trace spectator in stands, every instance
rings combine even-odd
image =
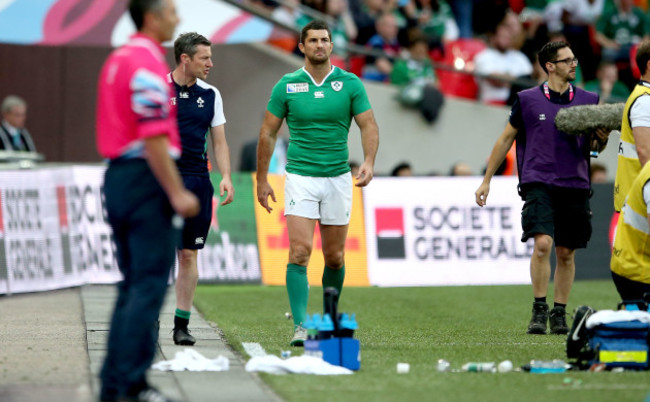
[[[474,0],[453,0],[450,5],[451,5],[459,30],[459,36],[462,38],[471,38],[475,35],[472,29],[472,13]]]
[[[474,0],[474,3],[472,11],[472,27],[475,35],[484,35],[490,32],[494,32],[496,28],[503,20],[510,7],[508,0]]]
[[[444,97],[437,87],[437,82],[432,63],[429,57],[429,49],[427,41],[423,36],[416,36],[412,41],[406,53],[406,57],[396,60],[390,76],[391,83],[400,86],[400,91],[398,97],[399,102],[406,107],[416,108],[420,110],[423,116],[429,123],[433,123],[437,118],[440,110],[444,102]]]
[[[356,42],[361,45],[365,45],[371,37],[372,37],[377,33],[376,28],[376,23],[381,15],[387,12],[391,12],[391,9],[385,0],[350,0],[350,9],[357,27],[358,31]]]
[[[598,67],[597,74],[597,79],[587,82],[584,89],[599,94],[600,98],[600,103],[610,103],[625,102],[630,92],[625,84],[618,80],[618,71],[617,67],[614,63],[607,61],[602,61]]]
[[[274,9],[272,13],[273,18],[277,21],[285,24],[291,26],[296,26],[298,20],[302,15],[298,7],[300,4],[300,0],[285,0]]]
[[[330,28],[332,32],[332,41],[334,45],[333,54],[343,57],[347,56],[347,44],[356,40],[358,30],[355,22],[349,9],[347,0],[325,0],[325,14],[331,17]],[[313,20],[311,16],[303,15],[295,21],[299,28],[303,27]]]
[[[520,51],[512,49],[513,34],[507,24],[499,24],[494,32],[488,34],[488,47],[475,56],[475,72],[485,77],[479,79],[479,101],[491,104],[505,104],[510,97],[511,81],[517,78],[530,77],[533,71],[532,65],[525,54]]]
[[[634,0],[616,0],[616,7],[603,13],[596,26],[597,31],[595,38],[602,48],[602,59],[615,62],[619,61],[629,62],[630,52],[632,46],[639,43],[646,33],[646,17],[642,10],[634,5]]]
[[[564,0],[560,2],[562,6],[562,16],[563,32],[568,42],[572,44],[576,56],[581,62],[587,79],[592,79],[595,75],[595,68],[598,64],[598,57],[593,48],[591,42],[591,35],[590,31],[595,26],[603,11],[605,0]]]
[[[401,162],[394,167],[391,172],[391,176],[394,177],[402,177],[413,176],[413,174],[411,166],[408,162]]]
[[[592,162],[590,167],[590,171],[591,183],[608,183],[607,173],[607,169],[605,165],[596,162]]]
[[[415,1],[417,0],[388,0],[388,4],[395,4],[391,8],[389,5],[389,11],[395,16],[398,28],[398,41],[401,47],[408,47],[409,44],[414,31],[417,31],[417,27],[418,23],[417,18],[417,11]]]
[[[27,103],[21,98],[14,95],[8,95],[3,101],[1,105],[2,121],[0,125],[0,150],[11,151],[17,151],[36,152],[36,148],[29,132],[25,127],[25,123],[27,115]]]
[[[442,0],[415,0],[417,17],[417,26],[427,39],[431,49],[438,48],[442,49],[445,42],[456,40],[459,36],[459,29],[450,7],[446,1]]]
[[[460,161],[461,162],[457,162],[451,167],[449,175],[452,176],[471,176],[473,175],[471,167],[467,163]]]
[[[519,14],[519,18],[526,30],[526,35],[530,38],[535,37],[540,27],[545,27],[545,23],[544,12],[547,5],[547,0],[526,0],[524,3],[524,7]]]
[[[396,60],[390,75],[391,83],[402,86],[413,84],[423,85],[436,85],[436,78],[432,63],[429,57],[429,47],[427,41],[424,36],[415,36],[412,40],[403,58]]]
[[[384,56],[367,56],[365,65],[362,73],[362,77],[369,80],[378,81],[387,81],[393,68],[393,62],[391,59],[398,56],[401,49],[397,39],[398,29],[396,19],[394,15],[389,13],[383,13],[376,23],[377,34],[370,38],[366,46],[377,51],[383,52]]]
[[[506,13],[500,25],[504,25],[509,29],[512,43],[510,48],[516,50],[521,50],[526,42],[526,33],[520,20],[518,15],[510,10],[506,12]],[[529,56],[529,60],[531,59]]]

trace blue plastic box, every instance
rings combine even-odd
[[[352,338],[333,338],[324,340],[306,340],[304,344],[304,354],[321,358],[325,361],[331,364],[344,367],[355,371],[360,369],[361,356],[360,353],[360,340]]]

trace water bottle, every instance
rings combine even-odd
[[[339,295],[337,289],[333,287],[328,287],[324,289],[324,316],[329,315],[332,321],[333,327],[332,331],[334,337],[338,337],[339,327],[338,303],[338,299]]]
[[[318,339],[320,340],[331,339],[334,334],[334,324],[329,314],[325,314],[318,328]]]
[[[541,373],[539,374],[548,373],[564,373],[567,369],[567,364],[562,360],[557,359],[552,361],[532,360],[529,365],[531,373]]]
[[[307,313],[306,319],[304,325],[304,327],[307,331],[307,339],[312,340],[316,340],[317,338],[318,332],[316,324],[312,318]]]
[[[354,332],[358,327],[355,317],[354,312],[351,316],[344,312],[341,317],[340,326],[340,332],[339,330],[340,337],[346,337],[350,338],[354,336]]]
[[[496,362],[470,362],[462,365],[462,370],[466,372],[496,372]]]
[[[320,315],[321,314],[315,313],[310,320],[312,324],[311,323],[311,328],[306,327],[308,336],[308,340],[309,339],[317,340],[318,338],[319,327],[321,326],[322,320],[322,319]]]

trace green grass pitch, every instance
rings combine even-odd
[[[437,372],[437,359],[449,360],[453,369],[460,369],[465,362],[511,360],[516,368],[534,359],[565,359],[565,336],[525,334],[532,304],[531,286],[474,286],[469,287],[372,288],[343,288],[339,312],[355,312],[360,327],[355,335],[361,342],[361,370],[350,376],[270,375],[262,373],[262,378],[284,399],[290,401],[448,401],[612,401],[616,402],[633,401],[644,402],[650,395],[650,372],[599,373],[571,372],[561,374]],[[230,345],[248,359],[241,342],[259,342],[268,353],[280,355],[281,351],[291,349],[294,356],[301,355],[302,349],[288,347],[292,332],[292,322],[284,317],[289,309],[285,287],[202,285],[197,290],[195,304],[208,320],[215,322],[223,331]],[[577,305],[586,304],[598,309],[615,309],[618,295],[611,281],[576,281],[567,310],[571,313]],[[322,287],[311,287],[309,313],[322,312]],[[397,362],[410,363],[409,374],[396,374]]]

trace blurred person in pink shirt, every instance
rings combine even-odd
[[[158,330],[157,320],[165,296],[170,269],[174,261],[174,251],[180,238],[181,217],[195,216],[199,209],[197,198],[185,188],[172,158],[180,155],[180,144],[175,111],[170,104],[172,90],[166,79],[167,68],[161,43],[171,39],[179,21],[173,0],[129,0],[129,10],[138,32],[122,47],[112,52],[101,70],[98,87],[97,118],[97,142],[99,153],[109,161],[105,175],[104,190],[107,217],[113,231],[118,265],[124,280],[118,284],[118,294],[112,318],[108,341],[108,349],[100,375],[101,382],[100,401],[134,400],[143,401],[166,401],[170,400],[147,383],[146,373],[154,358]]]

